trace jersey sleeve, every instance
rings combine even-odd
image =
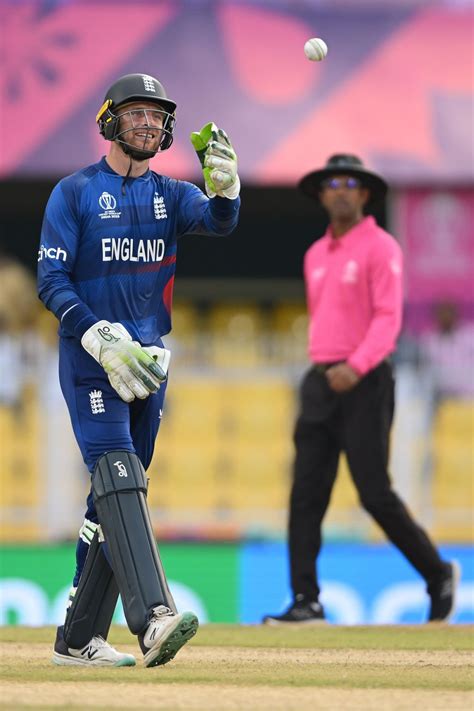
[[[179,183],[177,208],[178,212],[177,227],[178,238],[185,234],[200,234],[213,236],[228,235],[234,230],[238,222],[240,203],[239,197],[234,200],[218,197],[210,199],[196,186],[188,182],[180,181]]]
[[[80,218],[74,186],[71,180],[65,179],[55,187],[48,201],[43,221],[38,259],[38,291],[39,297],[48,309],[54,313],[60,321],[62,328],[70,334],[80,338],[85,331],[98,320],[86,304],[79,298],[71,277],[73,271],[80,239]]]
[[[382,240],[371,253],[369,265],[369,283],[373,312],[373,316],[364,339],[348,359],[348,363],[362,376],[381,363],[395,348],[402,321],[403,288],[402,283],[402,253],[398,243],[393,239]]]

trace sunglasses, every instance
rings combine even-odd
[[[326,189],[335,190],[344,187],[348,189],[354,189],[361,188],[362,184],[360,180],[354,177],[340,178],[333,177],[335,178],[329,178],[325,180],[321,183],[322,188]]]

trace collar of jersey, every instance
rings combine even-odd
[[[328,239],[328,244],[333,247],[342,245],[347,246],[350,241],[366,238],[368,232],[372,231],[376,226],[376,222],[374,217],[370,215],[366,216],[346,233],[337,239],[335,241],[332,237],[331,230],[329,226],[324,236]]]
[[[100,170],[109,174],[117,177],[123,179],[124,177],[113,170],[109,165],[106,160],[104,155],[99,162],[98,166]],[[149,167],[146,172],[142,175],[137,177],[130,177],[126,180],[150,179],[151,172]]]

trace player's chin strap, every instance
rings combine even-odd
[[[142,161],[147,160],[153,158],[157,154],[158,150],[154,151],[149,151],[142,149],[136,148],[124,141],[119,138],[116,139],[120,145],[124,153],[134,160],[138,161]]]
[[[120,145],[123,151],[129,158],[129,165],[127,173],[124,177],[122,184],[121,191],[123,195],[125,195],[126,183],[131,173],[133,162],[133,160],[138,161],[142,161],[153,158],[158,151],[147,151],[133,148],[129,144],[125,142],[118,138],[117,141]]]
[[[129,155],[129,166],[126,174],[123,179],[121,189],[122,195],[125,195],[126,189],[126,183],[130,175],[132,168],[133,163],[133,159],[132,155]]]

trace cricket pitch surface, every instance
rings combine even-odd
[[[109,641],[121,651],[136,654],[137,667],[105,668],[62,667],[50,663],[55,632],[53,628],[0,627],[0,708],[5,709],[109,709],[113,708],[203,711],[278,711],[359,710],[363,711],[464,710],[474,708],[473,665],[474,628],[470,626],[433,625],[402,627],[348,627],[324,625],[310,628],[285,629],[258,626],[204,625],[191,642],[183,648],[172,662],[162,667],[145,669],[135,640],[126,629],[117,626],[112,629]]]

